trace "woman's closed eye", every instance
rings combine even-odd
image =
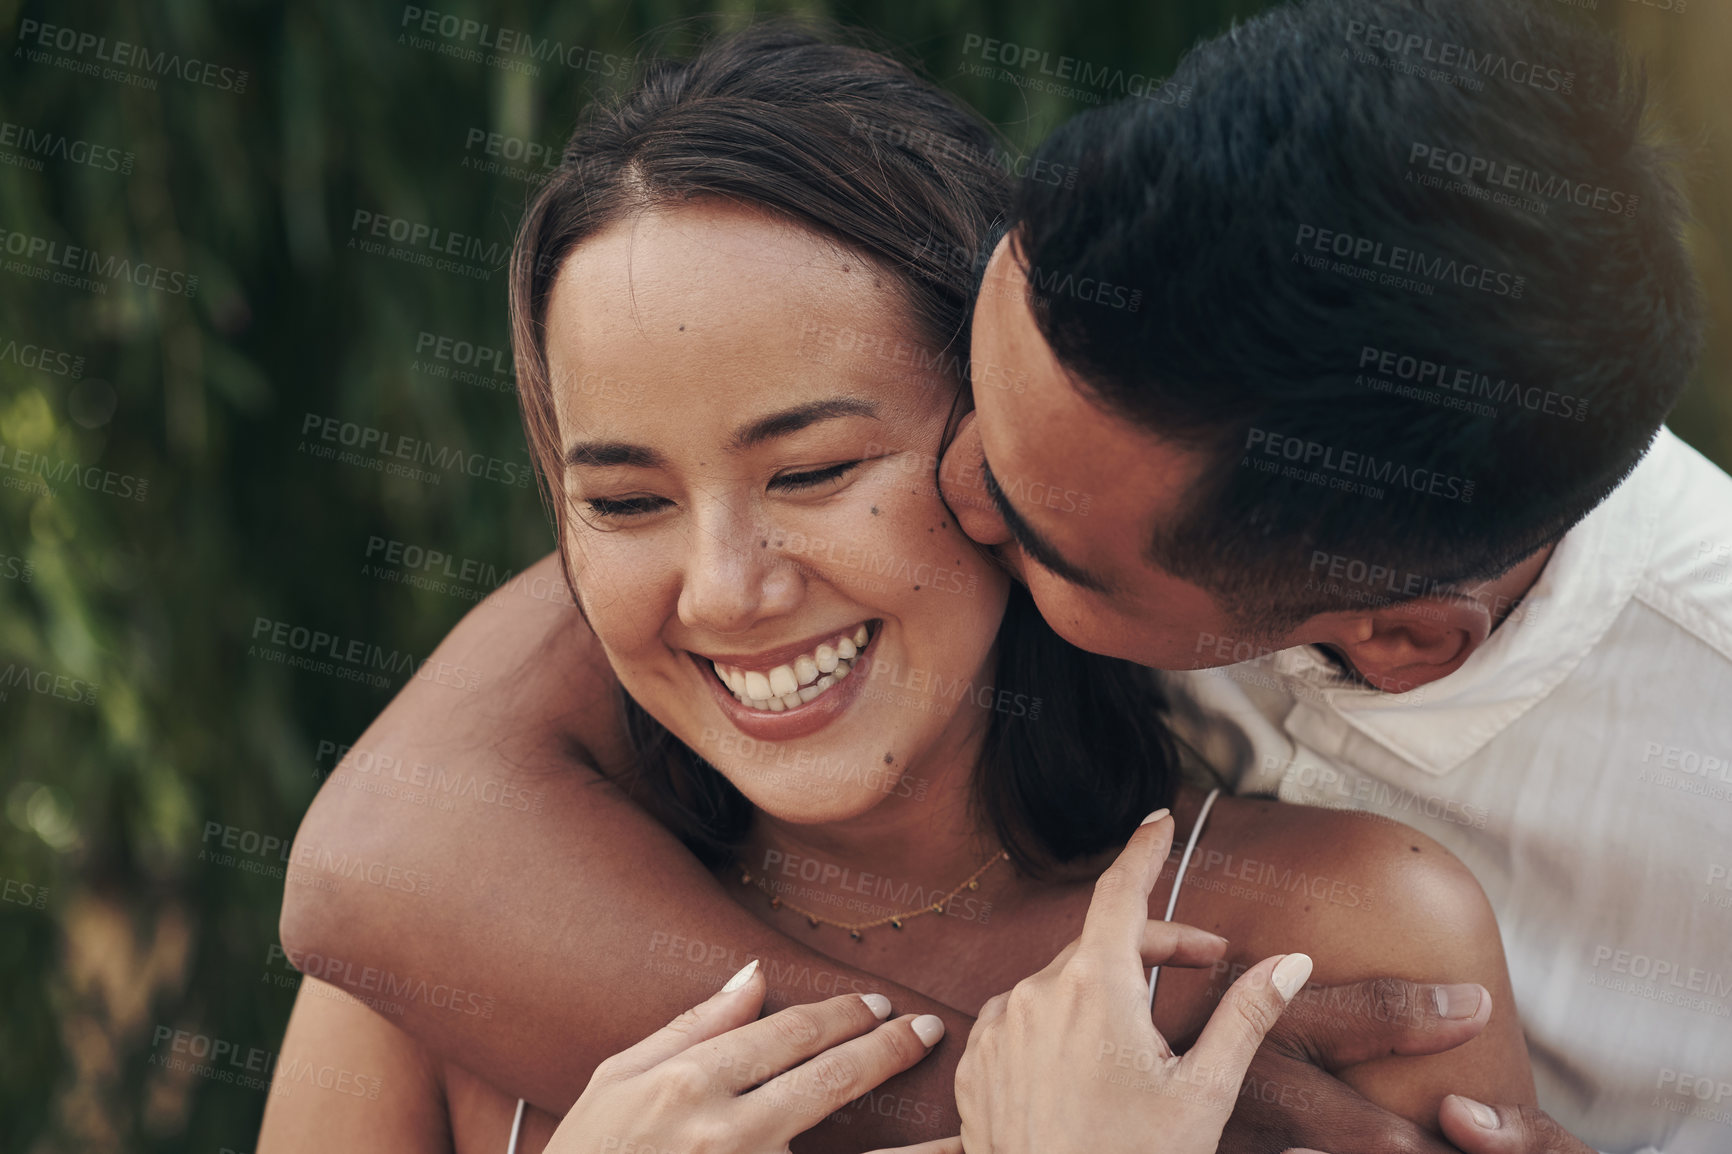
[[[861,464],[863,460],[854,460],[807,471],[784,474],[772,479],[769,488],[787,491],[803,491],[817,488],[839,481]]]
[[[853,460],[817,469],[783,474],[771,479],[767,487],[774,491],[805,492],[836,484],[861,464],[863,460]],[[584,502],[591,514],[599,518],[620,519],[641,516],[660,511],[673,503],[665,498],[647,495],[618,498],[589,498]]]
[[[663,498],[650,496],[636,496],[625,498],[591,498],[586,500],[585,504],[593,515],[604,518],[618,518],[643,515],[657,511],[670,503]]]

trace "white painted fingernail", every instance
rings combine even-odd
[[[1140,826],[1150,824],[1160,820],[1166,817],[1170,814],[1170,809],[1163,808],[1151,813],[1139,823]]]
[[[1308,955],[1301,953],[1293,953],[1285,956],[1277,963],[1271,975],[1271,981],[1285,1002],[1290,1002],[1312,973],[1313,961]]]
[[[745,986],[755,974],[759,965],[758,959],[753,959],[728,980],[722,988],[721,993],[731,993]]]
[[[859,995],[875,1017],[882,1021],[888,1018],[892,1010],[892,1005],[888,998],[881,994],[873,993]]]
[[[910,1024],[914,1032],[924,1046],[929,1048],[934,1045],[944,1036],[945,1027],[942,1019],[935,1015],[926,1014],[915,1018]]]

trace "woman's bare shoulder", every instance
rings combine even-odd
[[[1481,887],[1462,861],[1427,835],[1381,815],[1253,799],[1221,799],[1198,846],[1180,901],[1207,897],[1206,908],[1232,941],[1269,952],[1305,949],[1316,959],[1318,980],[1343,981],[1376,974],[1394,974],[1427,980],[1430,971],[1502,965],[1495,919]]]

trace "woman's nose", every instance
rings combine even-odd
[[[695,519],[684,579],[677,607],[682,624],[720,634],[744,633],[764,619],[787,613],[798,604],[801,576],[782,559],[774,541],[776,531],[756,519],[726,513]]]

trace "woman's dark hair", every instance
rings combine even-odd
[[[689,60],[655,60],[623,96],[588,108],[566,147],[561,165],[532,201],[517,239],[510,272],[512,338],[527,438],[559,533],[562,561],[570,508],[563,493],[555,402],[544,346],[546,309],[559,268],[577,244],[634,213],[710,197],[765,209],[832,239],[876,264],[900,286],[918,337],[955,369],[959,406],[967,403],[966,361],[977,261],[955,259],[988,246],[1010,200],[1009,164],[986,125],[952,97],[884,54],[830,41],[805,28],[778,21],[714,40]],[[998,638],[996,684],[969,688],[955,708],[989,706],[985,744],[975,772],[975,801],[1020,869],[1039,875],[1120,841],[1147,812],[1169,802],[1176,782],[1177,751],[1163,721],[1162,699],[1147,670],[1075,649],[1051,631],[1021,588],[1014,590]],[[748,828],[752,806],[727,780],[622,692],[622,706],[638,759],[627,785],[706,862],[724,861]]]

